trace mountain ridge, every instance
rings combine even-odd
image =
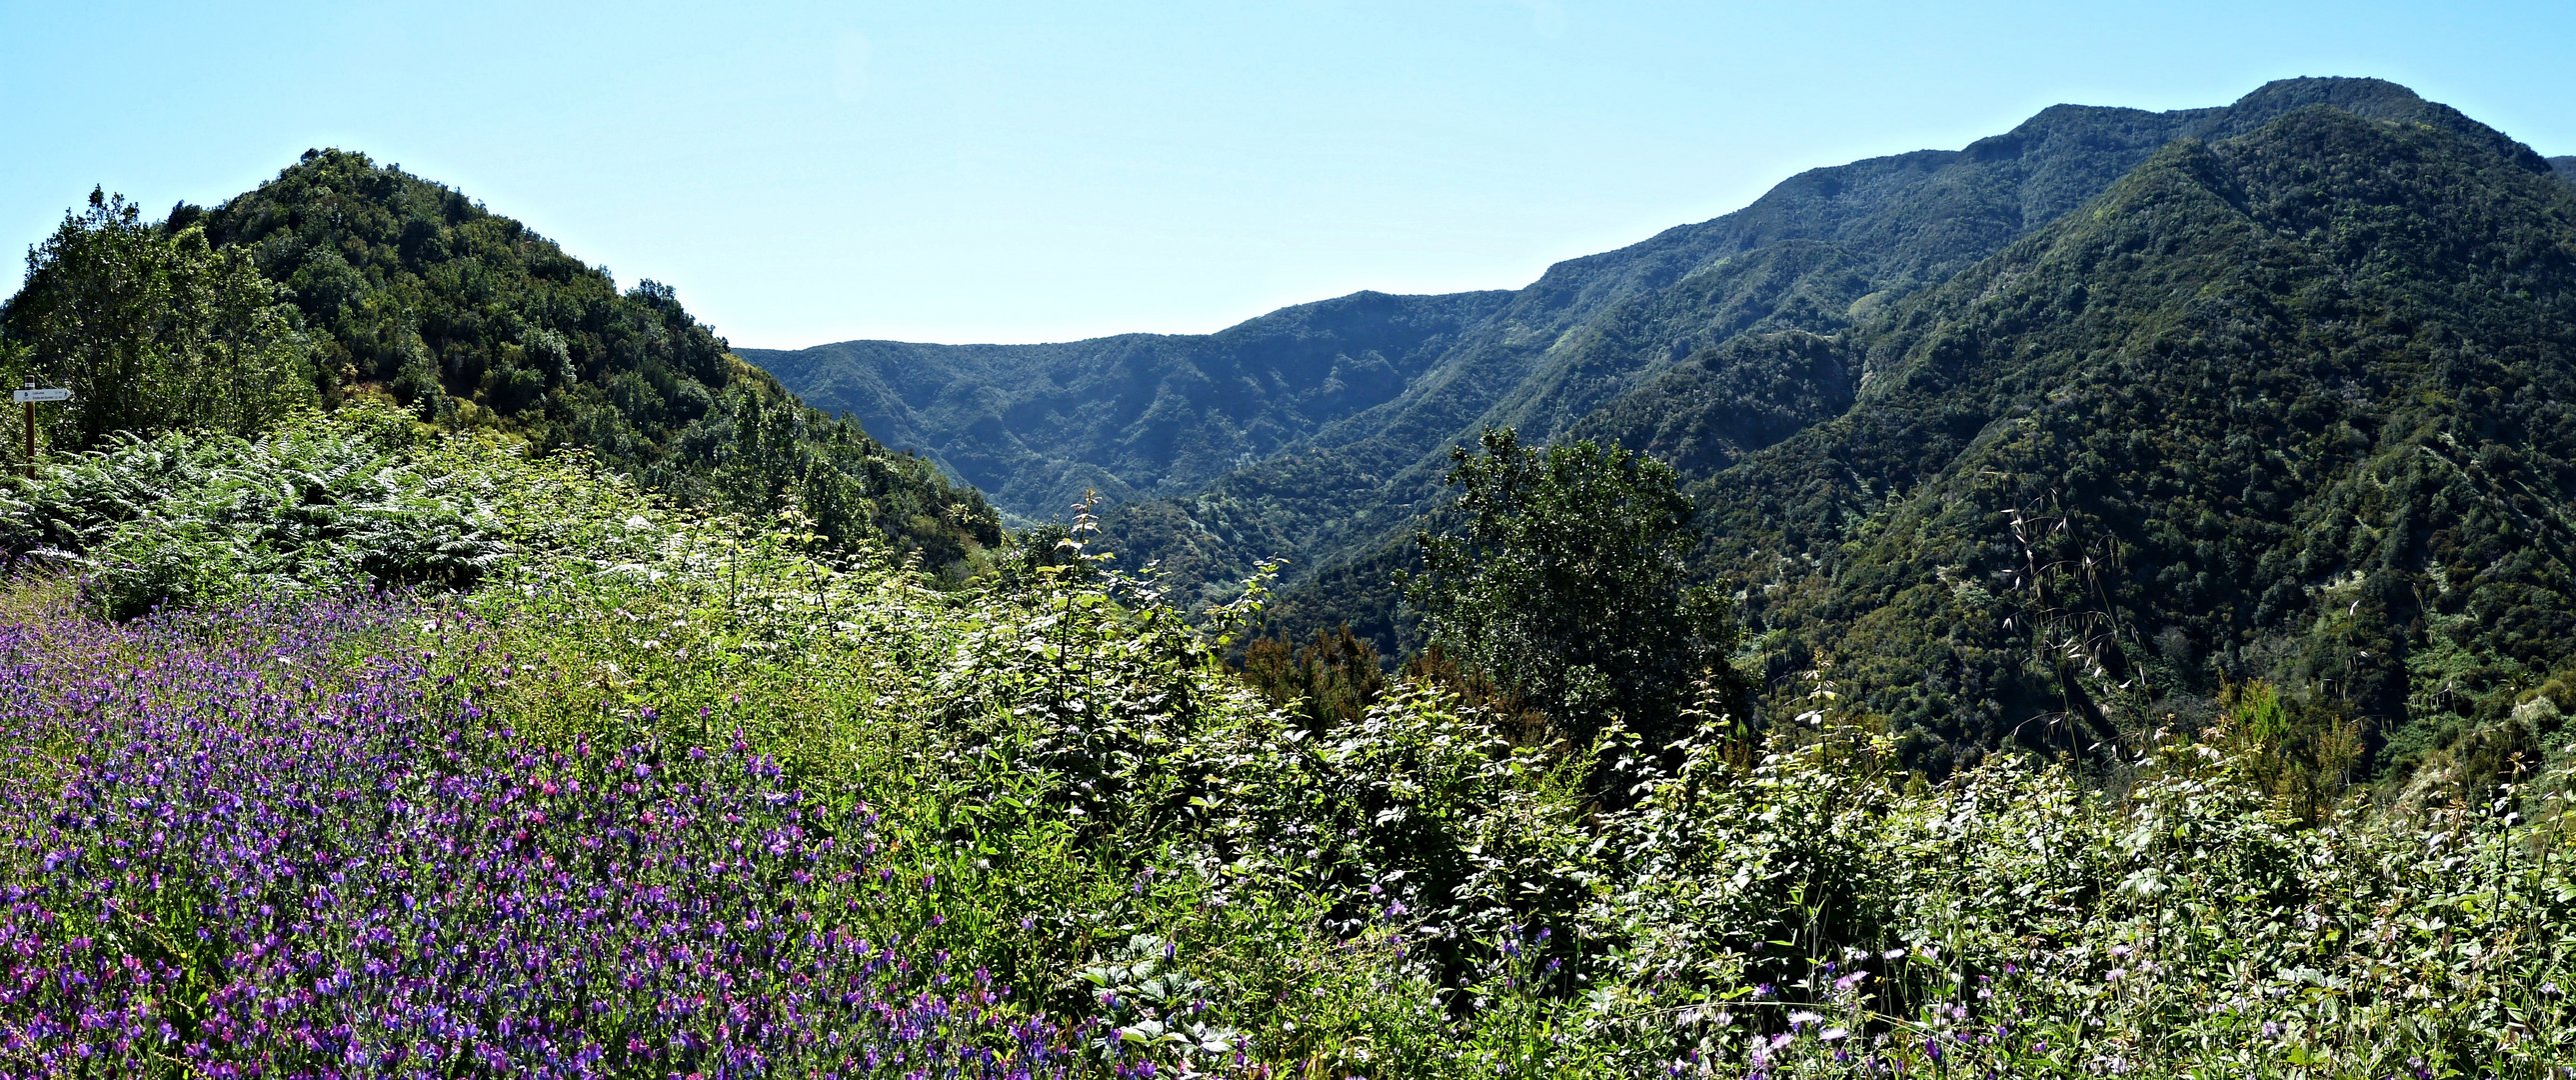
[[[1005,508],[1030,518],[1058,515],[1087,488],[1122,502],[1211,479],[1243,455],[1271,452],[1318,426],[1373,403],[1417,377],[1431,347],[1504,296],[1496,291],[1408,297],[1366,290],[1345,296],[1283,308],[1206,335],[1129,334],[1044,345],[934,345],[886,341],[852,341],[794,351],[742,350],[743,355],[840,410],[892,444],[918,448],[954,474],[988,492]],[[938,438],[937,424],[961,418],[980,439],[965,443]],[[1082,438],[1097,444],[1088,452],[1070,443]]]
[[[1484,424],[1510,424],[1542,440],[1695,350],[1747,331],[1836,331],[1870,308],[1934,283],[2024,233],[2032,206],[2069,209],[2182,132],[2226,134],[2311,104],[2450,129],[2533,168],[2546,167],[2537,155],[2459,113],[2380,80],[2286,80],[2265,85],[2229,106],[2165,113],[2095,106],[2057,106],[1968,150],[1916,152],[1801,173],[1743,210],[1550,269],[1396,400],[1347,420],[1299,449],[1247,467],[1197,493],[1122,508],[1109,519],[1118,548],[1160,563],[1212,600],[1266,556],[1314,551],[1357,553],[1401,539],[1414,515],[1437,499],[1448,446],[1467,443]],[[1578,272],[1662,285],[1658,291],[1586,292]],[[1807,263],[1755,289],[1732,287],[1795,258]],[[1331,560],[1309,560],[1288,570],[1288,583],[1331,569]],[[1548,322],[1535,312],[1591,312],[1597,318]]]
[[[2285,79],[2266,84],[2229,105],[2158,113],[2111,106],[2053,105],[2006,132],[1955,150],[1922,150],[1800,171],[1735,213],[1671,228],[1620,249],[1561,261],[1524,288],[1403,299],[1423,304],[1502,299],[1487,318],[1406,338],[1373,340],[1322,363],[1395,350],[1393,369],[1407,380],[1394,395],[1323,417],[1274,417],[1238,404],[1211,409],[1168,383],[1215,382],[1187,369],[1201,356],[1166,357],[1164,371],[1137,373],[1183,393],[1153,395],[1203,458],[1247,467],[1317,449],[1361,455],[1362,474],[1393,474],[1418,497],[1446,448],[1484,421],[1551,437],[1603,402],[1600,388],[1645,377],[1689,350],[1775,319],[1804,330],[1831,329],[1853,305],[1934,282],[2070,208],[2173,137],[2219,137],[2286,110],[2316,103],[2458,129],[2546,170],[2546,160],[2453,110],[2378,79]],[[1045,389],[1100,388],[1103,374],[1136,363],[1139,343],[1161,352],[1197,349],[1222,360],[1228,339],[1275,320],[1299,320],[1378,293],[1364,292],[1278,310],[1210,335],[1121,335],[1052,345],[992,346],[853,341],[795,350],[740,350],[822,408],[850,414],[870,431],[929,456],[1023,517],[1051,517],[1087,488],[1123,503],[1141,497],[1182,498],[1225,482],[1173,464],[1170,452],[1042,454],[1020,444],[1045,426],[1080,422],[1079,395],[1048,397]],[[1775,271],[1775,281],[1750,283],[1730,320],[1699,318],[1708,304],[1680,303],[1701,326],[1639,310],[1618,326],[1586,323],[1620,302],[1651,309],[1655,296],[1737,257],[1801,240],[1891,253],[1874,266],[1837,266],[1834,249],[1772,250],[1770,264],[1735,268],[1737,273]],[[1145,440],[1130,427],[1146,410],[1124,407],[1084,440],[1129,450]],[[1043,367],[1056,388],[1005,385],[994,366]],[[1955,175],[2025,169],[2003,193]],[[952,391],[978,366],[1000,398]],[[1631,336],[1664,333],[1662,362]],[[1341,490],[1321,502],[1375,501],[1367,491]],[[1255,555],[1214,559],[1236,573]],[[1809,264],[1777,281],[1779,264],[1803,259]]]

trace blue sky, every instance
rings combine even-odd
[[[2126,12],[2079,4],[1415,2],[1122,3],[336,4],[45,4],[0,0],[0,245],[21,252],[98,183],[151,207],[222,200],[273,175],[309,146],[341,145],[461,188],[631,283],[656,278],[737,345],[789,347],[857,337],[1036,342],[1131,330],[1210,331],[1277,306],[1365,289],[1422,292],[1525,285],[1547,265],[1735,209],[1795,170],[1908,149],[1961,146],[2058,102],[2173,108],[2224,104],[2272,77],[2371,74],[2408,84],[2551,154],[2576,153],[2576,4],[2161,3]]]

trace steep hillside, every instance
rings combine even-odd
[[[997,519],[977,493],[947,483],[928,462],[890,452],[853,425],[808,409],[767,375],[742,363],[664,287],[647,280],[628,291],[517,221],[491,213],[463,193],[343,151],[312,151],[269,183],[209,210],[183,204],[158,226],[141,223],[119,204],[94,203],[89,217],[69,219],[0,323],[27,372],[72,377],[87,389],[62,419],[78,431],[154,426],[151,410],[127,410],[106,427],[78,422],[141,391],[101,369],[132,351],[104,347],[191,305],[137,283],[115,258],[83,258],[100,235],[123,242],[126,255],[233,266],[242,255],[269,284],[233,282],[235,294],[284,302],[285,330],[262,339],[291,358],[326,406],[354,396],[389,396],[442,427],[501,431],[545,449],[581,448],[652,487],[699,506],[763,516],[794,505],[832,540],[887,539],[946,567],[999,540]],[[190,366],[222,368],[236,351],[218,341]],[[218,339],[238,332],[220,321],[205,332]],[[183,427],[190,418],[171,414],[160,422]]]
[[[2576,517],[2576,208],[2576,196],[2535,160],[2444,129],[2304,109],[2238,139],[2170,146],[2090,206],[1871,325],[1805,350],[1840,354],[1815,368],[1861,371],[1853,408],[1707,477],[1695,491],[1712,522],[1712,569],[1747,586],[1746,614],[1772,632],[1764,651],[1775,676],[1833,657],[1835,677],[1915,738],[1920,754],[2008,739],[2078,745],[2108,736],[2107,717],[2195,709],[2226,681],[2259,678],[2320,693],[2407,759],[2475,720],[2494,720],[2561,662],[2576,621]],[[1724,454],[1725,438],[1670,425],[1624,429],[1700,461]]]
[[[2563,156],[2548,159],[2557,176],[2572,183],[2576,183],[2576,156]]]

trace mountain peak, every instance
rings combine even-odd
[[[2424,124],[2453,132],[2534,172],[2550,172],[2550,164],[2525,145],[2447,105],[2429,101],[2407,87],[2381,79],[2353,77],[2302,77],[2269,81],[2222,111],[2223,116],[2202,138],[2217,138],[2241,134],[2297,109],[2324,105],[2371,119]]]
[[[2418,108],[2430,104],[2408,87],[2382,79],[2366,77],[2310,76],[2285,78],[2270,81],[2241,97],[2232,107],[2284,111],[2315,104],[2329,104],[2355,111],[2400,108]]]

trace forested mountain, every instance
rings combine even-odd
[[[2576,609],[2562,507],[2576,486],[2576,434],[2561,417],[2570,386],[2570,166],[2385,81],[2313,79],[2271,83],[2228,107],[2165,113],[2063,105],[1961,151],[1928,151],[1806,172],[1740,212],[1562,266],[1456,328],[1405,387],[1193,492],[1132,502],[1112,513],[1112,546],[1212,598],[1268,555],[1295,559],[1273,614],[1299,625],[1351,620],[1383,641],[1397,633],[1388,576],[1409,558],[1412,523],[1439,499],[1446,450],[1488,425],[1614,441],[1669,460],[1690,483],[1709,534],[1702,571],[1734,587],[1776,704],[1824,673],[1892,723],[1922,763],[2006,739],[2082,747],[2143,716],[2205,714],[2226,686],[2257,678],[2286,687],[2392,761],[2476,729],[2505,736],[2516,696],[2549,676]],[[1010,426],[919,432],[926,449],[947,457]],[[951,378],[938,391],[954,402],[979,392]]]
[[[998,519],[977,492],[951,484],[927,461],[891,452],[851,423],[810,410],[765,373],[743,363],[665,287],[647,280],[628,290],[513,219],[493,214],[461,192],[372,162],[360,153],[315,150],[267,184],[210,209],[183,204],[154,224],[120,201],[98,196],[31,256],[31,278],[0,316],[0,375],[69,381],[79,393],[70,407],[46,412],[59,445],[93,444],[111,431],[197,426],[253,431],[299,401],[333,406],[352,397],[387,396],[442,427],[500,432],[543,449],[582,448],[647,485],[695,505],[764,517],[792,505],[835,541],[882,537],[946,567],[999,540]]]
[[[1406,383],[1369,407],[1230,441],[1192,435],[1207,425],[1185,419],[1174,438],[1216,449],[1192,465],[1229,471],[1193,490],[1165,464],[1131,474],[1118,469],[1127,442],[1152,442],[1144,429],[1117,427],[1103,446],[1093,424],[1065,424],[1072,407],[1027,408],[1027,372],[968,379],[980,368],[918,347],[860,343],[787,353],[747,352],[821,407],[853,411],[865,424],[954,467],[1017,513],[1050,517],[1085,488],[1144,495],[1109,516],[1114,546],[1137,560],[1159,559],[1183,583],[1212,599],[1268,556],[1289,555],[1292,584],[1389,544],[1437,493],[1447,451],[1489,424],[1512,425],[1534,439],[1552,437],[1699,350],[1746,333],[1785,329],[1832,333],[1892,301],[1943,279],[2090,198],[2173,138],[2224,138],[2311,103],[2458,130],[2503,152],[2530,153],[2450,109],[2380,80],[2302,79],[2269,84],[2231,106],[2166,113],[2062,105],[1960,151],[1923,151],[1801,173],[1736,214],[1670,230],[1629,248],[1559,264],[1521,291],[1453,297],[1457,321],[1386,326],[1397,333],[1348,345],[1319,340],[1306,379],[1328,380],[1332,365],[1367,364],[1370,350],[1397,361]],[[1206,339],[1160,338],[1150,364],[1094,359],[1086,386],[1179,418],[1222,412],[1254,385],[1197,374],[1233,370],[1226,341],[1282,319],[1304,326],[1353,299],[1282,312]],[[1098,358],[1122,338],[1104,342],[969,353],[1003,366],[1067,349]],[[996,485],[976,470],[1016,459],[1015,475]],[[1759,412],[1785,407],[1765,399],[1749,402]],[[938,414],[944,423],[894,431]],[[1110,416],[1142,416],[1131,404]]]
[[[1335,562],[1401,539],[1414,515],[1437,498],[1446,447],[1471,441],[1475,429],[1510,424],[1532,437],[1552,438],[1697,351],[1748,334],[1790,329],[1831,334],[1945,278],[2089,199],[2175,137],[2224,137],[2310,104],[2330,104],[2368,116],[2435,124],[2536,161],[2527,151],[2451,110],[2378,80],[2295,80],[2266,86],[2230,107],[2159,114],[2108,108],[2052,107],[2011,132],[1955,152],[1924,152],[1819,170],[1789,180],[1744,211],[1665,233],[1640,245],[1554,267],[1397,401],[1326,432],[1304,449],[1237,472],[1206,491],[1158,505],[1142,504],[1113,519],[1128,547],[1180,570],[1184,578],[1221,585],[1245,574],[1263,553],[1288,552],[1304,558],[1303,572],[1330,572]],[[1829,414],[1835,408],[1829,372],[1815,390],[1799,389],[1796,398],[1821,397],[1825,414],[1793,401],[1702,398],[1697,413],[1807,408],[1806,417]]]
[[[2173,144],[2085,208],[1900,308],[1830,342],[1798,340],[1706,357],[1712,379],[1741,357],[1768,373],[1803,353],[1836,353],[1813,368],[1858,372],[1856,405],[1704,479],[1694,489],[1712,527],[1711,569],[1744,587],[1746,614],[1772,631],[1765,657],[1776,673],[1808,668],[1829,652],[1838,677],[1926,746],[1991,745],[2033,717],[2065,717],[2071,743],[2108,738],[2107,716],[2189,715],[2231,679],[2312,689],[2402,761],[2473,720],[2495,721],[2562,662],[2576,619],[2576,522],[2566,511],[2576,478],[2576,198],[2533,162],[2447,130],[2306,108],[2237,139]],[[1716,457],[1643,426],[1602,430],[1694,461]]]

